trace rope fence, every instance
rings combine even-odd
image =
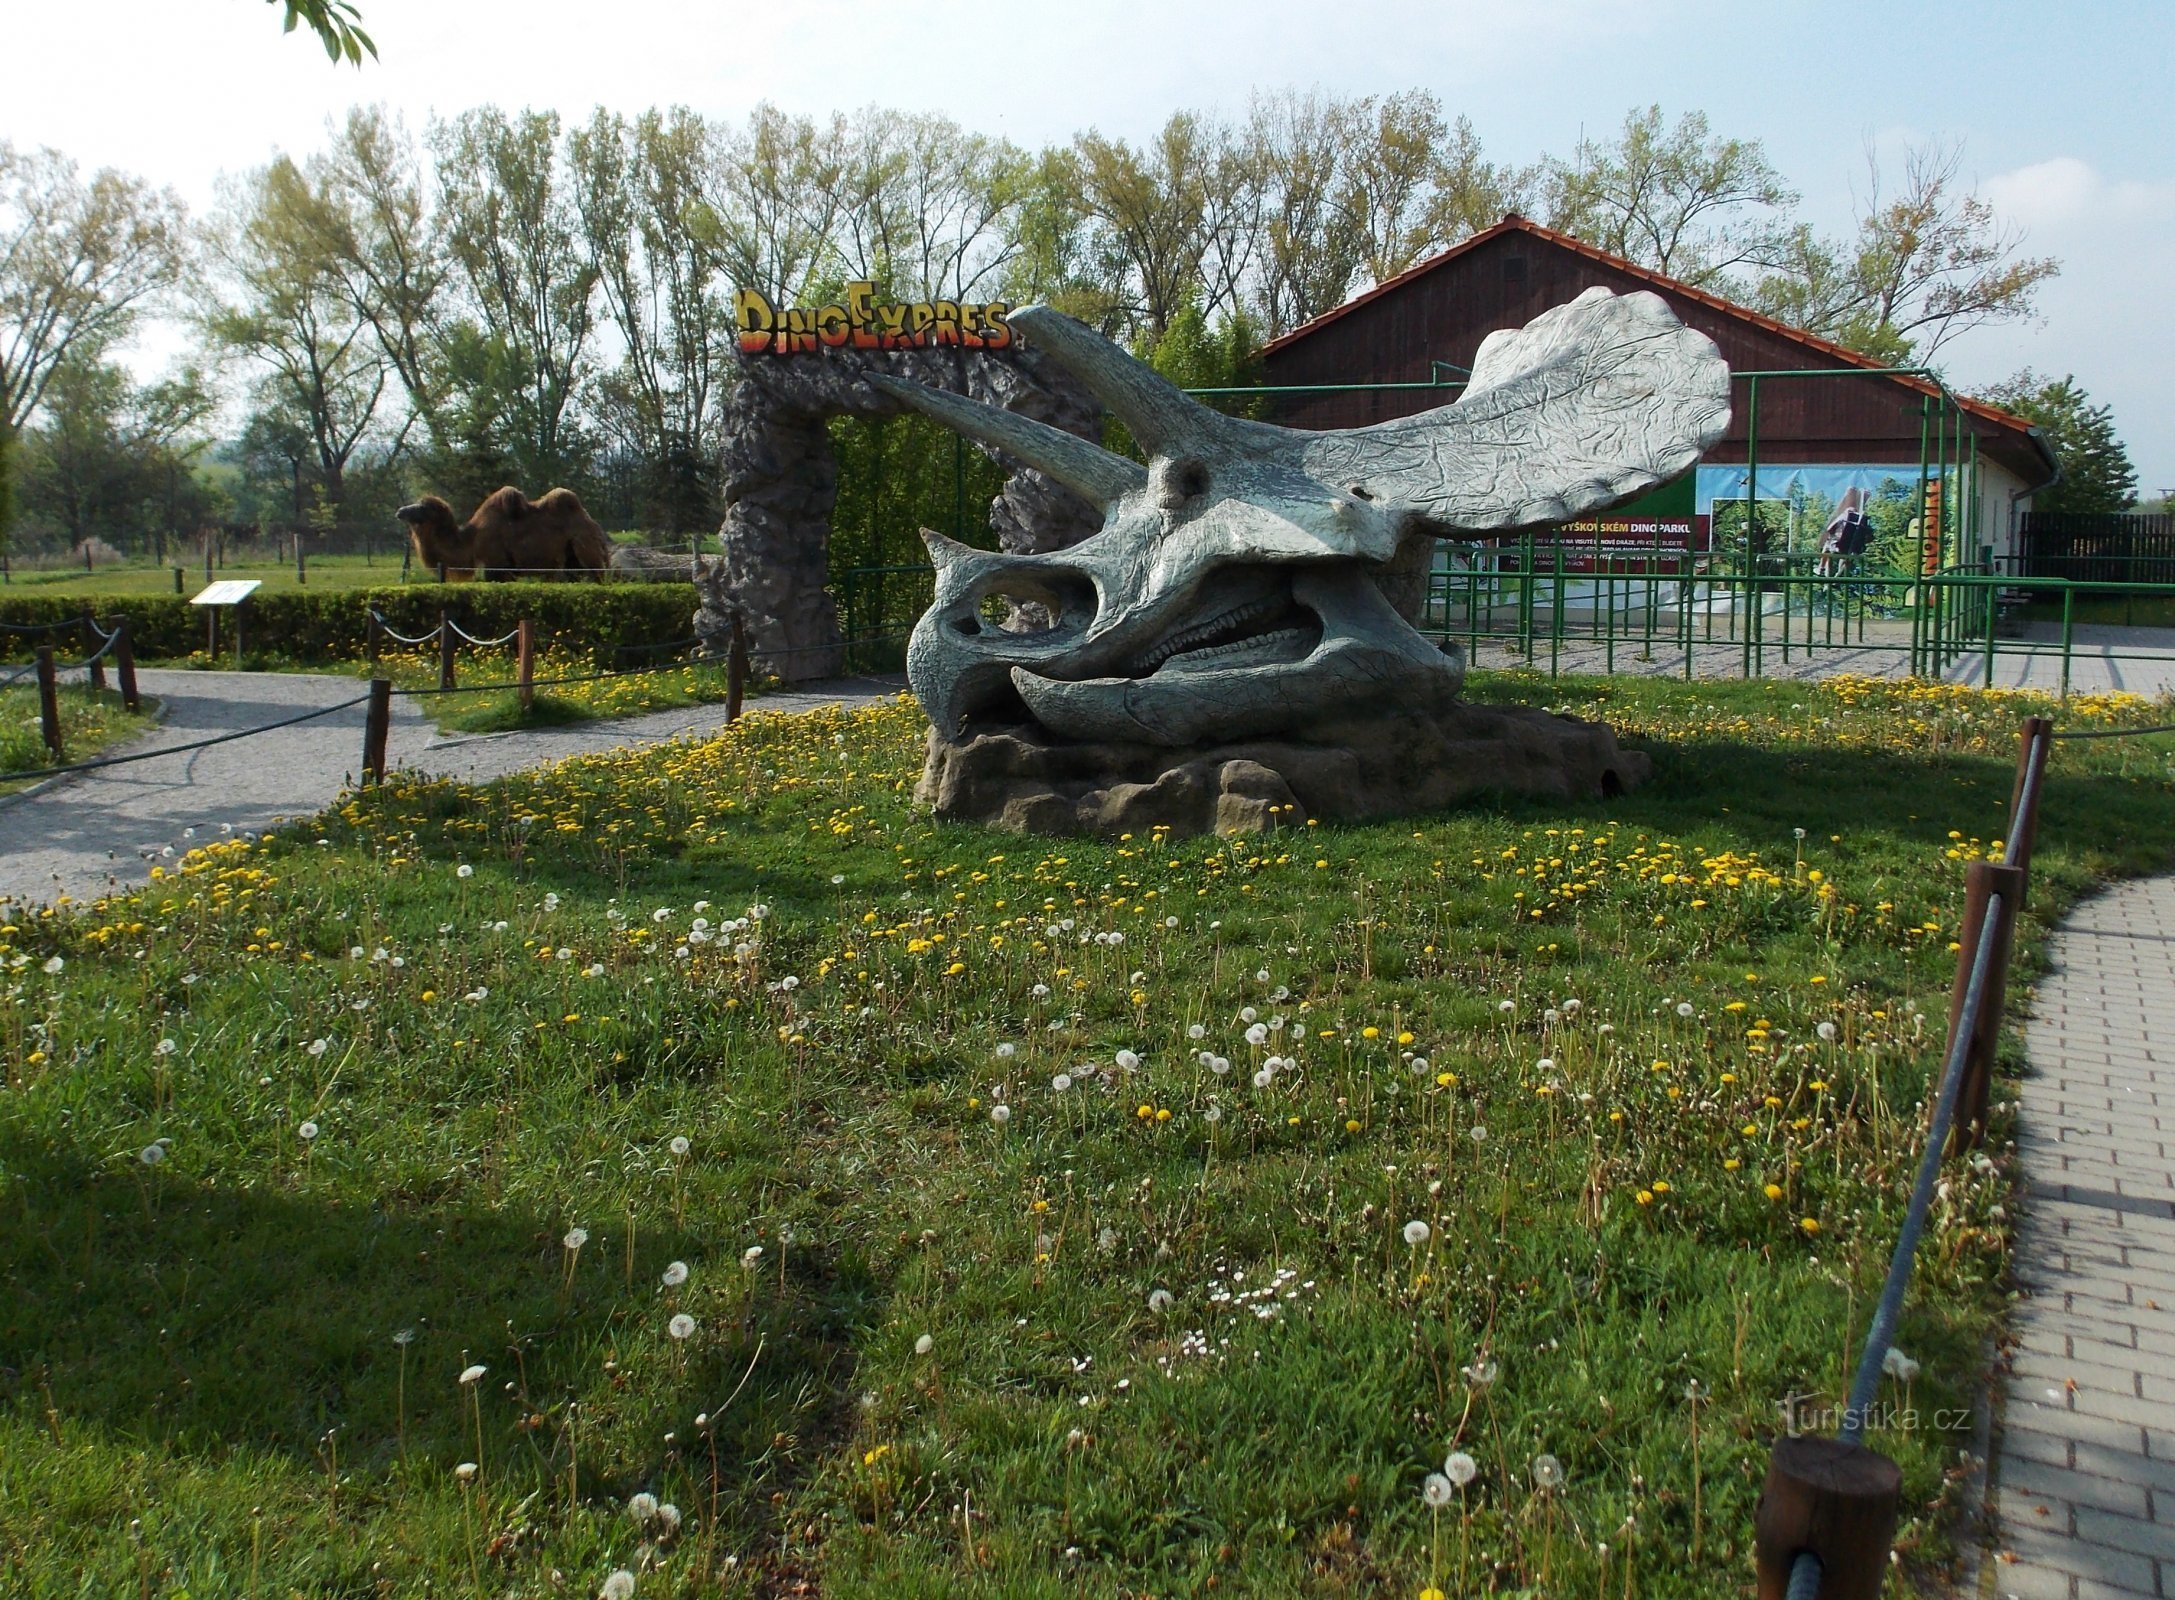
[[[1891,1565],[1902,1477],[1896,1464],[1862,1442],[1876,1403],[1945,1157],[1978,1145],[1986,1137],[1993,1067],[2006,999],[2006,980],[2017,924],[2025,904],[2046,761],[2055,739],[2066,736],[2141,734],[2169,729],[2055,730],[2047,718],[2030,716],[2022,725],[2002,861],[1973,861],[1966,869],[1966,903],[1950,1011],[1948,1045],[1908,1203],[1834,1438],[1789,1435],[1776,1440],[1755,1517],[1755,1547],[1761,1600],[1875,1600]]]

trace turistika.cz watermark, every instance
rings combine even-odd
[[[1864,1435],[1876,1432],[1914,1432],[1928,1423],[1936,1433],[1954,1432],[1970,1426],[1972,1412],[1963,1408],[1938,1408],[1928,1412],[1911,1405],[1900,1405],[1890,1399],[1881,1399],[1863,1408],[1853,1408],[1816,1395],[1791,1393],[1775,1403],[1785,1431],[1791,1434],[1838,1434],[1848,1429]]]

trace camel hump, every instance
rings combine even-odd
[[[586,510],[575,491],[562,485],[547,491],[533,506],[539,513],[588,517]]]

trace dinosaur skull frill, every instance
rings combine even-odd
[[[1060,739],[1174,746],[1316,731],[1360,715],[1436,713],[1458,694],[1463,654],[1424,639],[1384,593],[1383,577],[1438,535],[1558,522],[1619,503],[1687,469],[1728,425],[1728,368],[1710,340],[1682,325],[1656,295],[1591,290],[1520,329],[1489,335],[1457,403],[1367,428],[1314,433],[1229,417],[1197,404],[1149,367],[1073,320],[1044,306],[1013,313],[1011,325],[1085,383],[1151,456],[1146,467],[1066,432],[959,396],[879,375],[873,382],[954,430],[1048,474],[1104,509],[1100,531],[1054,554],[982,552],[925,531],[936,569],[936,595],[909,644],[908,680],[941,737],[957,741],[982,723],[1033,720]]]

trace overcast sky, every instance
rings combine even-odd
[[[416,125],[482,103],[555,107],[568,117],[674,103],[733,118],[763,99],[810,114],[872,103],[945,112],[971,127],[1038,145],[1092,126],[1112,135],[1146,136],[1176,107],[1241,109],[1254,89],[1297,85],[1356,95],[1425,86],[1473,122],[1493,158],[1517,162],[1571,150],[1582,130],[1608,132],[1634,104],[1706,110],[1718,132],[1761,138],[1816,223],[1840,229],[1864,180],[1864,151],[1938,134],[1966,141],[1966,171],[2065,273],[2042,293],[2040,326],[1972,333],[1943,354],[1958,383],[1983,386],[2027,364],[2052,375],[2072,371],[2095,398],[2111,402],[2148,494],[2175,486],[2175,338],[2164,285],[2175,250],[2175,148],[2168,113],[2175,5],[1986,0],[1965,7],[1853,0],[1751,5],[1735,0],[1123,0],[1053,5],[1044,0],[788,0],[764,6],[647,0],[359,0],[381,58],[359,70],[331,67],[311,38],[280,36],[276,9],[257,0],[99,0],[96,5],[25,2],[12,7],[0,72],[0,138],[61,148],[87,165],[113,164],[171,184],[200,207],[218,176],[320,143],[327,118],[358,102],[385,101]]]

